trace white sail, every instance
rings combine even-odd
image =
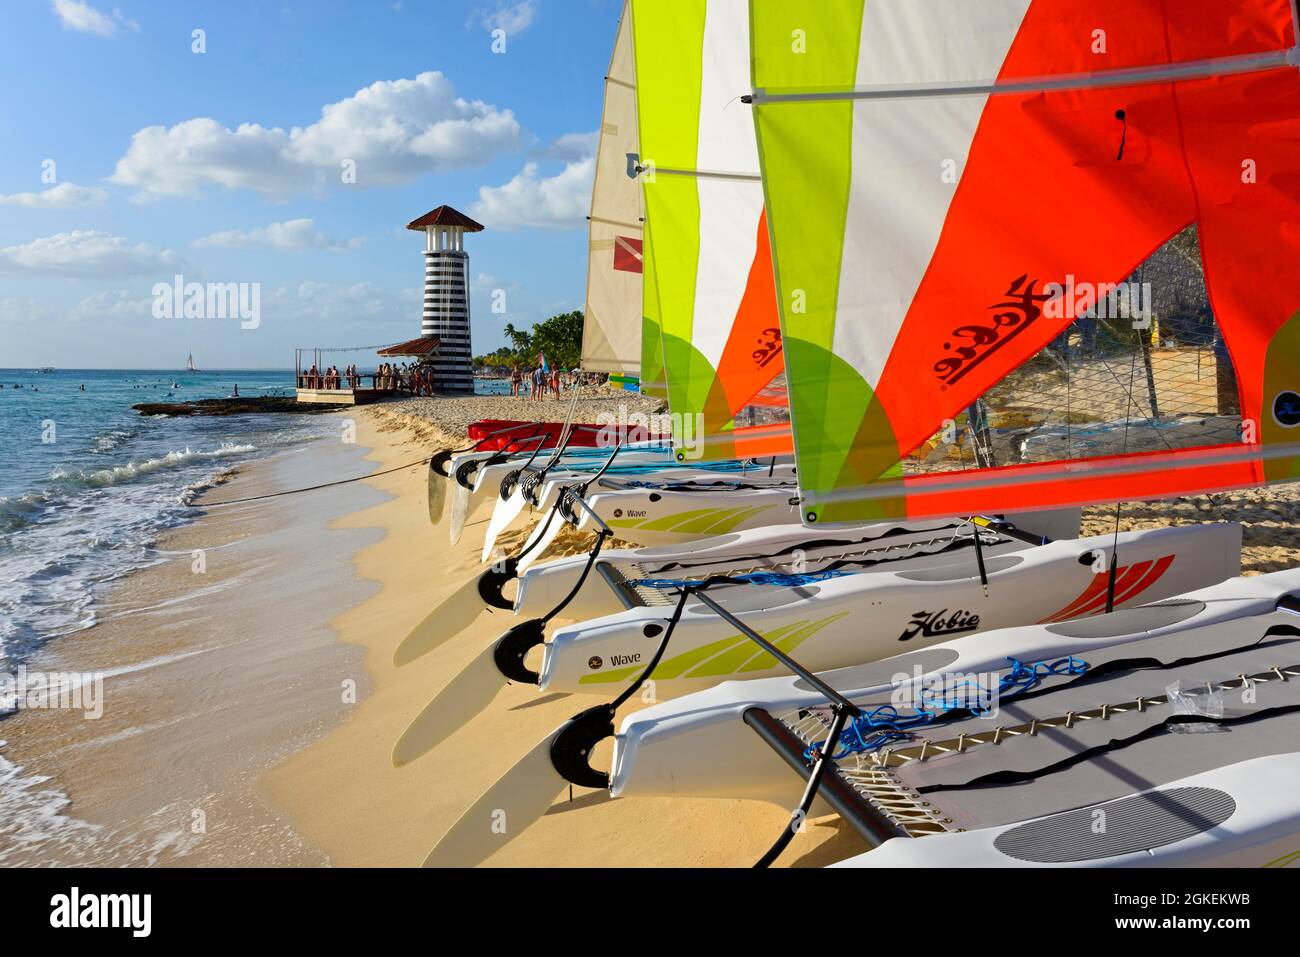
[[[587,371],[634,375],[640,373],[642,328],[642,225],[640,181],[628,175],[629,157],[638,153],[634,64],[630,14],[624,10],[608,74],[589,221],[589,265],[581,366]]]

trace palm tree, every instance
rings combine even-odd
[[[514,349],[521,354],[525,353],[529,350],[531,337],[528,332],[515,329],[512,323],[508,323],[505,327],[504,334],[511,343]]]

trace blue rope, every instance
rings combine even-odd
[[[824,572],[800,574],[786,574],[774,572],[757,572],[731,576],[726,576],[729,582],[779,587],[795,587],[851,575],[856,573],[840,570],[829,570]],[[628,583],[634,586],[660,590],[680,589],[693,584],[698,584],[698,579],[676,579],[650,578],[632,580]]]
[[[720,462],[691,465],[681,465],[671,464],[672,468],[687,468],[705,472],[735,472],[747,468],[744,463],[733,461]],[[605,474],[633,475],[648,474],[663,471],[666,465],[646,463],[635,465],[612,465]],[[556,468],[562,471],[582,473],[598,471],[598,466],[582,464],[567,464],[562,461]],[[659,487],[661,483],[655,483],[634,481],[626,483],[628,487],[644,487],[648,488]]]
[[[675,465],[671,467],[710,473],[731,473],[754,469],[752,467],[740,462],[727,461],[723,462]],[[689,481],[685,476],[661,481],[630,481],[624,484],[629,488],[646,488],[650,489],[663,488]],[[614,467],[609,471],[624,474],[648,474],[663,471],[665,466],[640,466]],[[716,483],[721,485],[742,484],[740,483]]]
[[[901,714],[894,705],[883,705],[864,713],[846,726],[839,739],[835,760],[852,754],[873,752],[890,743],[910,738],[912,729],[932,724],[944,714],[954,710],[967,710],[978,717],[989,713],[993,709],[983,704],[972,705],[966,696],[957,693],[961,688],[975,687],[974,701],[981,702],[983,690],[977,682],[964,681],[945,696],[924,687],[921,692],[921,703],[914,713]],[[1053,662],[1040,661],[1026,665],[1013,657],[1007,659],[1011,664],[1010,670],[999,679],[998,701],[1010,700],[1035,688],[1045,677],[1060,675],[1082,676],[1088,669],[1088,663],[1070,656]],[[810,760],[820,744],[805,749],[804,758]]]

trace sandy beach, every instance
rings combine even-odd
[[[50,643],[27,667],[47,671],[103,674],[103,716],[93,721],[72,710],[21,711],[0,725],[6,759],[20,767],[25,787],[7,789],[0,838],[0,859],[11,864],[194,865],[282,865],[326,863],[323,853],[300,842],[283,811],[270,805],[259,791],[261,773],[341,720],[348,708],[341,695],[342,682],[353,681],[364,695],[367,681],[357,650],[340,644],[326,622],[340,611],[364,600],[376,586],[352,575],[351,555],[382,537],[381,529],[328,530],[329,519],[381,501],[382,493],[358,484],[251,506],[209,510],[195,523],[166,534],[158,544],[162,562],[125,577],[98,604],[96,626]],[[369,470],[362,447],[326,440],[253,464],[208,495],[214,501],[308,486],[318,474],[359,475]]]
[[[449,546],[445,525],[430,527],[425,509],[423,473],[406,471],[372,480],[391,500],[340,522],[344,528],[382,527],[385,538],[361,551],[355,562],[359,577],[382,583],[374,597],[332,622],[344,641],[362,647],[372,692],[337,729],[280,765],[267,778],[268,793],[290,816],[306,840],[324,849],[333,863],[343,865],[417,865],[435,839],[504,771],[562,721],[597,699],[539,695],[535,688],[510,685],[480,717],[414,764],[395,770],[388,753],[410,719],[480,650],[514,622],[505,612],[486,616],[436,653],[398,670],[390,660],[395,644],[441,599],[478,572],[479,530],[488,513],[481,513],[457,546]],[[774,805],[744,801],[700,800],[611,801],[604,793],[578,791],[488,860],[490,866],[747,866],[766,850],[786,820],[786,811]],[[1293,565],[1300,553],[1300,537],[1285,527],[1300,510],[1291,487],[1164,503],[1129,503],[1120,508],[1120,529],[1210,521],[1227,516],[1247,523],[1242,570],[1253,575]],[[430,441],[442,441],[446,434],[428,418],[456,421],[451,410],[401,403],[365,411],[359,433],[379,470],[427,453]],[[832,816],[813,820],[778,863],[787,866],[819,866],[856,852],[858,840]],[[1114,509],[1096,508],[1085,513],[1085,532],[1098,535],[1114,528]],[[790,803],[797,803],[800,782],[791,776]]]
[[[504,612],[486,616],[438,652],[399,670],[392,665],[392,651],[416,621],[477,572],[483,513],[456,547],[449,546],[446,525],[430,526],[425,499],[426,471],[422,464],[358,483],[227,508],[205,509],[197,522],[169,533],[158,544],[165,561],[128,576],[104,597],[96,627],[49,646],[28,665],[42,670],[103,674],[104,715],[91,721],[74,711],[23,711],[3,722],[8,814],[0,819],[0,859],[6,864],[200,866],[413,866],[477,796],[555,726],[591,701],[541,695],[532,687],[509,686],[482,716],[418,762],[397,770],[390,762],[391,748],[408,722],[459,669],[512,622]],[[611,801],[602,793],[577,791],[488,862],[506,866],[744,866],[766,849],[786,818],[780,807],[737,801]],[[203,501],[227,501],[390,469],[425,458],[476,417],[537,413],[530,403],[480,398],[396,403],[337,415],[341,428],[355,422],[355,443],[324,441],[244,467]],[[782,863],[816,865],[843,855],[823,849],[841,833],[834,820],[813,822]],[[641,399],[613,396],[579,406],[579,419],[622,405],[651,407]],[[586,546],[576,535],[556,540],[553,555]]]
[[[559,724],[597,700],[540,694],[531,686],[508,686],[482,715],[414,764],[394,769],[390,750],[408,723],[457,672],[514,621],[506,612],[490,613],[434,653],[401,669],[392,665],[393,650],[410,629],[451,592],[476,575],[486,510],[475,516],[458,546],[427,519],[424,458],[440,447],[463,444],[463,426],[476,418],[537,414],[535,403],[483,397],[460,400],[410,400],[336,414],[344,441],[323,440],[247,467],[203,500],[224,501],[379,472],[362,482],[230,508],[207,508],[198,521],[165,537],[163,563],[131,575],[108,594],[96,628],[49,646],[32,667],[105,674],[105,716],[92,722],[71,711],[23,712],[2,724],[6,757],[22,769],[7,791],[43,809],[20,828],[0,826],[6,863],[202,865],[414,866],[485,788]],[[771,844],[788,813],[775,805],[726,800],[611,800],[602,792],[576,790],[489,860],[491,866],[747,866]],[[1122,505],[1119,524],[1123,529],[1231,518],[1246,523],[1243,571],[1251,575],[1292,566],[1300,556],[1297,493],[1286,487],[1174,502]],[[855,837],[832,817],[812,820],[779,863],[815,867],[855,853]],[[617,394],[582,403],[576,416],[587,421],[629,399]],[[1096,508],[1085,514],[1086,534],[1114,529],[1114,508]],[[575,534],[557,539],[552,555],[584,549],[589,543]],[[565,411],[554,404],[541,408],[560,419]],[[801,790],[791,775],[790,806]],[[595,763],[608,760],[608,741]]]
[[[435,841],[487,787],[558,724],[597,700],[540,694],[534,687],[508,686],[478,719],[417,762],[399,769],[390,764],[390,750],[408,723],[475,654],[513,623],[506,613],[488,615],[435,653],[401,669],[392,666],[392,649],[429,610],[480,569],[478,553],[487,513],[481,514],[456,547],[449,546],[446,525],[429,526],[423,470],[406,470],[368,482],[391,496],[387,502],[347,517],[338,528],[384,528],[384,539],[360,551],[355,560],[359,578],[380,583],[375,596],[332,621],[344,642],[362,649],[371,691],[344,722],[315,743],[284,761],[265,778],[271,802],[287,811],[299,834],[337,865],[418,865]],[[698,800],[611,801],[604,793],[578,790],[487,861],[490,866],[747,866],[771,845],[788,813],[773,805],[742,801]],[[424,454],[444,435],[419,404],[401,403],[363,411],[357,436],[380,471]],[[812,822],[781,863],[807,866],[825,863],[851,852],[853,839],[832,818]],[[797,802],[800,782],[791,776],[791,804]],[[579,413],[600,411],[598,403],[580,408]]]

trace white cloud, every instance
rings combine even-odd
[[[405,322],[413,328],[412,336],[417,335],[419,324],[419,305],[423,291],[413,288],[394,291],[367,281],[341,285],[326,282],[308,281],[292,286],[282,286],[263,293],[262,308],[264,315],[280,321],[301,320],[313,323],[330,322],[350,323],[359,320]]]
[[[124,290],[110,291],[103,291],[84,298],[73,308],[69,318],[76,320],[113,318],[136,319],[151,319],[154,301],[153,295],[141,295],[141,290],[145,288],[142,283],[141,289],[133,291]]]
[[[51,6],[65,30],[87,33],[103,37],[112,37],[121,30],[139,32],[140,28],[136,22],[126,17],[116,7],[109,16],[103,13],[82,0],[52,0]]]
[[[599,143],[600,134],[598,130],[586,133],[569,133],[557,137],[540,152],[545,157],[566,162],[572,162],[595,156]]]
[[[0,322],[11,322],[19,324],[25,324],[48,321],[56,317],[52,312],[45,301],[29,297],[11,297],[0,299]]]
[[[148,275],[177,270],[186,262],[173,251],[144,244],[132,244],[125,238],[97,231],[78,230],[36,239],[27,244],[0,248],[0,274],[54,275],[77,278],[104,276]]]
[[[355,331],[354,324],[358,319],[373,323],[389,323],[412,328],[412,337],[418,332],[422,291],[416,288],[395,290],[364,281],[346,285],[309,281],[262,290],[262,315],[277,324],[300,323],[314,327],[321,323],[337,323]],[[84,297],[72,305],[55,305],[48,298],[16,297],[0,299],[0,323],[11,322],[20,324],[97,320],[152,321],[153,315],[152,278],[126,288],[106,289]]]
[[[507,230],[523,228],[552,229],[571,229],[584,225],[589,211],[595,164],[594,156],[568,163],[562,172],[552,177],[539,177],[537,163],[527,163],[520,174],[507,183],[497,187],[480,187],[478,200],[471,209],[471,215],[491,228]]]
[[[306,187],[310,173],[299,168],[284,155],[289,136],[281,129],[269,129],[253,124],[244,124],[233,131],[210,119],[190,119],[168,129],[162,126],[146,127],[135,134],[125,156],[118,161],[112,182],[138,187],[143,195],[190,195],[198,193],[204,183],[214,183],[232,189],[254,189],[267,194],[286,193]]]
[[[500,29],[513,38],[523,32],[534,22],[537,12],[536,0],[520,0],[514,3],[499,3],[494,11],[477,10],[475,14],[484,28],[490,31]]]
[[[471,280],[471,288],[475,290],[489,290],[502,287],[502,283],[495,274],[481,271]]]
[[[152,300],[148,298],[135,298],[125,290],[115,292],[102,292],[86,297],[74,305],[53,304],[49,298],[19,297],[0,299],[0,322],[12,322],[20,324],[51,323],[61,321],[78,321],[87,319],[146,317],[150,316]]]
[[[457,96],[451,83],[441,72],[425,72],[412,79],[376,82],[345,99],[325,106],[317,123],[287,130],[247,122],[232,130],[209,118],[188,119],[171,127],[153,126],[137,131],[110,181],[139,188],[142,196],[197,194],[207,184],[252,189],[272,198],[340,181],[344,162],[355,163],[356,183],[363,186],[405,184],[424,174],[482,165],[502,152],[518,148],[521,129],[512,111]]]
[[[322,249],[335,251],[358,248],[364,241],[358,238],[346,240],[336,239],[317,229],[313,219],[301,218],[280,222],[247,231],[236,230],[220,231],[194,241],[193,246],[201,247],[254,248],[289,250]]]
[[[27,192],[4,195],[0,195],[0,204],[17,205],[33,208],[60,209],[85,207],[102,204],[107,198],[108,194],[107,190],[97,187],[88,188],[65,182],[49,188],[39,193]]]

